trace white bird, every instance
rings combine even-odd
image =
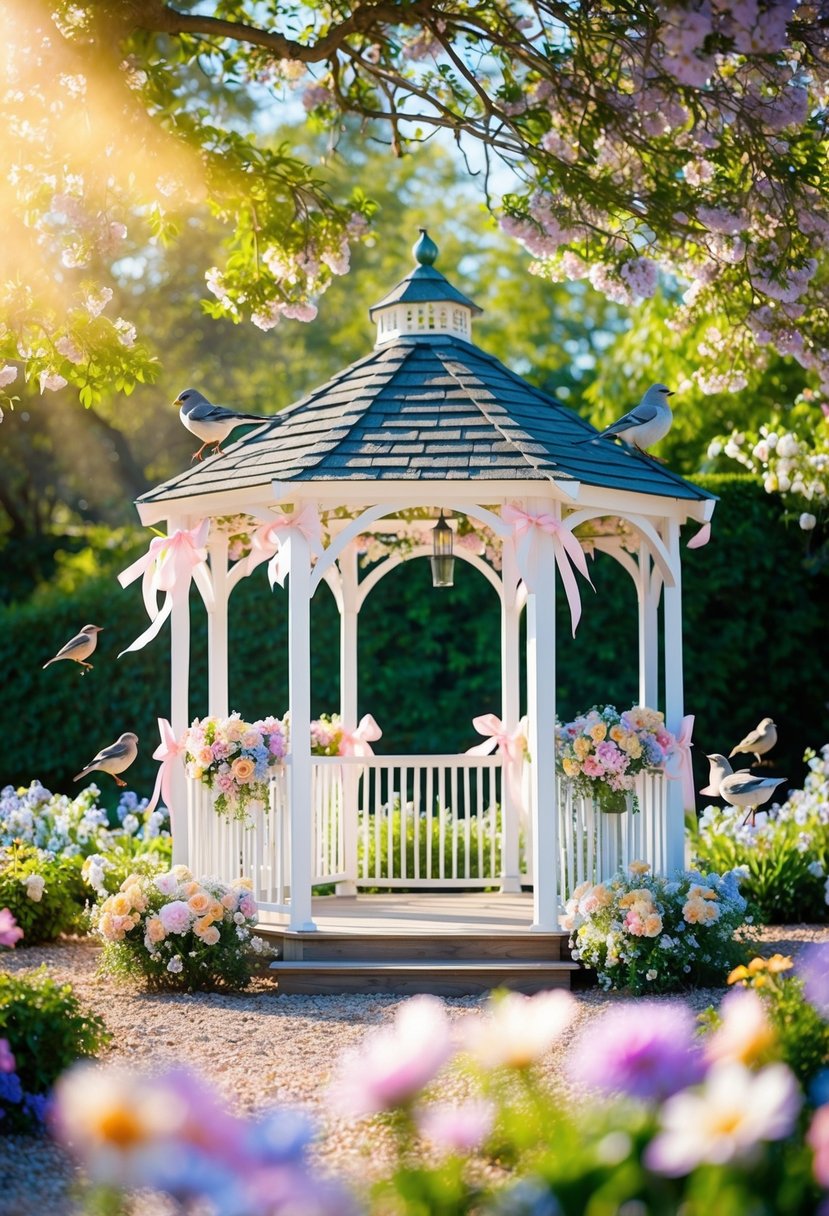
[[[100,750],[90,763],[77,774],[72,780],[78,781],[93,771],[98,770],[106,772],[113,776],[118,786],[125,787],[127,783],[119,778],[118,774],[127,769],[136,760],[138,738],[136,734],[129,732],[125,732],[112,744]]]
[[[754,816],[758,807],[770,800],[777,787],[788,779],[786,778],[758,777],[744,769],[724,777],[720,784],[720,796],[732,806],[749,809],[744,824],[750,818],[754,823]]]
[[[222,454],[221,444],[237,426],[272,420],[265,417],[243,413],[212,404],[197,390],[190,388],[180,393],[173,404],[180,406],[179,414],[182,424],[203,443],[192,458],[201,460],[205,447],[214,445],[213,455]]]
[[[722,780],[733,773],[733,769],[726,757],[718,753],[713,753],[706,757],[709,761],[709,774],[708,785],[699,790],[700,794],[716,797],[720,797],[720,788]]]
[[[54,662],[64,659],[70,659],[79,663],[83,669],[80,675],[85,675],[87,669],[93,669],[93,664],[85,662],[95,650],[97,645],[97,636],[103,627],[89,624],[83,627],[81,631],[62,647],[53,658],[43,665],[43,670]]]
[[[590,440],[581,442],[594,442],[603,437],[618,438],[631,447],[641,452],[658,442],[667,435],[672,425],[673,415],[668,399],[674,392],[662,384],[654,384],[645,393],[638,405]]]
[[[773,748],[777,741],[777,732],[776,725],[770,717],[764,717],[755,729],[747,734],[738,745],[736,745],[728,755],[733,756],[740,753],[754,753],[759,764],[762,756]]]

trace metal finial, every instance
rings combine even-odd
[[[419,264],[424,265],[431,266],[435,261],[439,252],[438,247],[428,235],[426,228],[419,228],[420,237],[413,247],[412,251],[415,259]]]

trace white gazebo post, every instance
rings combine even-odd
[[[510,738],[516,733],[520,717],[520,682],[519,641],[520,609],[517,599],[518,572],[513,538],[505,536],[502,547],[501,610],[501,679],[502,699],[501,716],[504,733]],[[519,804],[515,794],[520,785],[522,765],[505,755],[502,773],[502,863],[501,890],[505,893],[521,891],[520,866],[520,841]]]
[[[227,717],[229,712],[228,687],[228,539],[226,533],[216,531],[211,534],[208,545],[212,588],[212,595],[207,603],[208,647],[208,711],[212,716]]]
[[[170,616],[171,652],[170,722],[175,739],[180,739],[189,725],[190,610],[188,594],[174,602]],[[171,804],[170,808],[173,864],[187,864],[190,856],[187,807],[189,794],[184,765],[180,763],[173,766],[171,780]],[[167,522],[168,535],[188,527],[189,521],[183,517],[170,517]]]
[[[356,544],[348,543],[338,561],[341,582],[340,623],[340,713],[345,730],[352,733],[357,727],[358,703],[358,637],[359,603],[358,558]],[[356,882],[358,871],[358,813],[357,806],[360,771],[355,764],[344,764],[343,769],[343,860],[346,879],[336,885],[336,894],[353,897],[357,892]]]
[[[639,698],[641,706],[658,707],[659,636],[658,625],[658,605],[659,585],[647,543],[642,539],[639,546],[637,588],[638,612]]]
[[[555,667],[555,553],[552,536],[536,527],[535,545],[536,563],[532,587],[527,587],[527,700],[531,765],[533,914],[532,930],[549,932],[558,929],[558,907],[557,874],[559,864],[558,845],[558,815],[554,741],[556,712]],[[560,520],[560,505],[532,499],[528,502],[528,511],[537,514],[553,510]]]
[[[310,642],[311,556],[309,543],[299,528],[293,527],[283,543],[287,550],[289,593],[289,702],[290,728],[289,765],[290,845],[290,929],[311,931],[316,928],[312,918],[312,859],[313,837],[312,771],[310,744]]]
[[[681,561],[680,556],[680,528],[677,520],[669,519],[664,524],[664,537],[669,554],[674,585],[665,584],[664,591],[665,717],[667,728],[674,733],[678,733],[684,712]],[[668,874],[683,867],[684,861],[684,830],[683,782],[675,780],[667,783],[666,861]]]

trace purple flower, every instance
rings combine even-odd
[[[574,1044],[567,1065],[569,1077],[579,1084],[608,1093],[620,1092],[644,1100],[663,1099],[700,1080],[704,1070],[702,1058],[694,1037],[694,1019],[690,1009],[651,1001],[639,1001],[631,1005],[611,1009],[590,1026]]]
[[[0,1073],[0,1102],[4,1101],[13,1104],[17,1104],[21,1102],[23,1097],[23,1092],[20,1080],[16,1073],[4,1071]]]
[[[809,943],[804,949],[797,965],[797,971],[804,982],[806,998],[825,1019],[829,1019],[829,943]]]
[[[11,1052],[9,1042],[4,1038],[0,1040],[0,1073],[11,1073],[15,1071],[16,1067],[16,1062],[14,1056]]]
[[[618,748],[615,743],[605,740],[596,746],[596,755],[603,765],[606,771],[616,773],[624,771],[628,765],[628,756]]]

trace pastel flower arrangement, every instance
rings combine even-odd
[[[740,893],[737,872],[722,875],[683,871],[670,878],[651,874],[647,862],[635,861],[606,882],[580,884],[567,902],[561,927],[569,931],[573,958],[594,969],[603,989],[629,989],[632,993],[677,991],[694,986],[721,982],[740,959],[743,948],[733,936],[745,922],[746,900]]]
[[[213,878],[195,879],[188,867],[178,864],[170,870],[156,875],[130,874],[117,892],[100,903],[93,912],[93,926],[105,943],[103,972],[144,978],[149,988],[200,989],[246,986],[250,979],[250,951],[258,953],[264,949],[263,941],[250,935],[258,917],[249,879],[240,878],[227,885]]]
[[[214,805],[216,812],[229,818],[245,820],[251,804],[267,802],[268,797],[268,779],[273,770],[281,766],[287,751],[287,739],[284,724],[279,720],[270,716],[252,723],[244,722],[237,712],[226,718],[212,716],[195,720],[182,739],[187,774],[217,792]]]
[[[556,728],[556,768],[578,793],[593,800],[603,812],[618,813],[627,810],[629,798],[633,811],[638,810],[638,802],[634,793],[636,776],[643,771],[664,771],[667,762],[676,749],[676,738],[667,730],[662,713],[639,705],[621,713],[612,705],[597,707]]]

